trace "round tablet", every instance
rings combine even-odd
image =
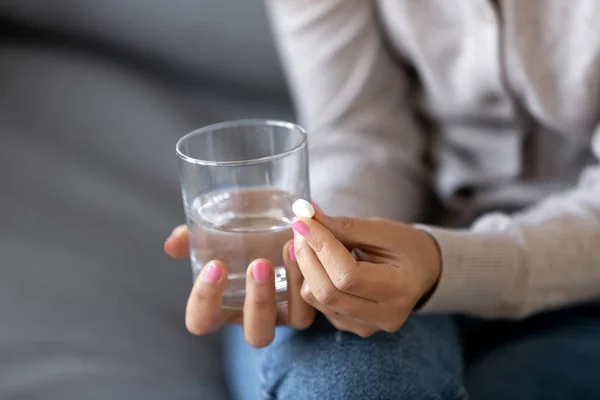
[[[302,217],[311,218],[314,216],[315,212],[314,207],[307,201],[303,199],[298,199],[293,203],[292,208],[293,213],[298,217]]]

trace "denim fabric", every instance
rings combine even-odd
[[[411,398],[436,399],[464,399],[462,383],[462,363],[458,333],[449,317],[413,317],[395,335],[381,332],[368,339],[363,339],[353,334],[336,331],[322,316],[312,328],[295,334],[267,349],[262,355],[263,391],[264,399],[326,400],[343,399],[388,399]]]
[[[466,366],[465,381],[470,400],[527,400],[532,399],[555,400],[571,399],[584,400],[600,400],[600,304],[595,303],[542,314],[519,322],[493,322],[477,320],[461,320],[462,334],[465,345],[465,362]]]
[[[443,316],[412,316],[396,334],[379,333],[368,339],[362,339],[350,333],[338,332],[322,317],[305,332],[279,327],[275,342],[265,350],[254,350],[244,344],[241,328],[230,328],[228,332],[229,349],[228,364],[233,399],[240,400],[273,399],[309,400],[350,399],[468,399],[473,400],[598,399],[600,391],[600,305],[589,305],[544,314],[519,322],[489,321]]]
[[[264,381],[264,377],[260,373],[262,355],[265,350],[252,348],[245,343],[243,331],[238,325],[225,327],[225,340],[227,344],[224,350],[225,361],[224,361],[230,394],[230,398],[236,400],[254,400],[264,398],[261,386]],[[289,336],[294,335],[296,331],[287,327],[277,327],[275,333],[275,339],[269,348],[276,347],[278,343],[285,342]]]

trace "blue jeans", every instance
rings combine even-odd
[[[228,365],[233,399],[241,400],[266,399],[322,400],[337,399],[504,399],[600,399],[600,305],[593,304],[539,315],[520,322],[497,321],[493,322],[449,316],[412,316],[396,334],[380,333],[366,339],[347,333],[338,332],[322,317],[307,331],[278,330],[275,342],[265,350],[254,350],[245,345],[239,328],[229,329]]]

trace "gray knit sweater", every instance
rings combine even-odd
[[[437,224],[448,228],[427,227],[442,249],[443,271],[438,287],[423,311],[453,311],[488,317],[521,317],[540,311],[600,297],[600,171],[593,153],[600,158],[600,2],[596,0],[501,0],[495,1],[399,0],[269,0],[273,24],[299,114],[310,135],[312,189],[315,200],[332,214],[387,217],[417,223],[432,213],[432,198],[439,199]]]

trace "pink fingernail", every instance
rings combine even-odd
[[[292,224],[292,226],[293,230],[297,232],[304,237],[308,237],[310,233],[310,230],[308,226],[303,222],[299,220],[295,220]]]
[[[205,266],[203,275],[204,281],[212,283],[218,281],[221,275],[221,269],[219,265],[214,262],[211,262]]]
[[[296,261],[295,250],[293,245],[292,245],[288,248],[288,252],[289,258],[290,260],[295,262]]]
[[[260,282],[269,280],[271,276],[271,268],[269,264],[263,261],[258,261],[252,265],[252,273],[255,280]]]

